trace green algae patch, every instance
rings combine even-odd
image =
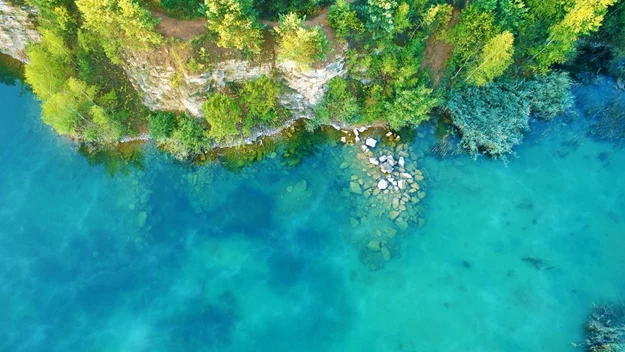
[[[86,158],[90,165],[103,165],[109,175],[113,176],[117,174],[122,174],[127,175],[134,169],[143,170],[144,153],[143,148],[145,142],[139,140],[111,145],[97,146],[97,147],[87,144],[82,144],[79,148],[79,152]]]

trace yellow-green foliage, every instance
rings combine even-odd
[[[40,43],[31,45],[28,52],[30,62],[25,68],[25,76],[27,81],[32,87],[35,94],[42,99],[48,98],[60,90],[66,79],[72,70],[70,63],[71,54],[68,48],[66,47],[62,37],[49,30],[42,30],[42,39]]]
[[[217,44],[222,47],[249,51],[255,53],[260,52],[263,38],[262,29],[252,9],[252,3],[248,0],[205,0],[206,10],[206,16],[208,20],[208,29],[216,33],[218,37]]]
[[[459,70],[466,66],[470,66],[470,61],[476,59],[479,52],[490,39],[496,35],[496,27],[494,23],[495,19],[491,13],[487,12],[480,12],[475,6],[468,6],[461,14],[459,23],[451,29],[447,41],[454,47],[450,61],[451,67],[455,70]]]
[[[422,21],[422,25],[426,31],[444,36],[447,29],[447,24],[451,21],[453,8],[450,4],[438,4],[430,7],[427,11],[423,16]]]
[[[298,17],[295,13],[289,13],[288,15],[280,17],[279,26],[275,28],[278,38],[278,57],[282,60],[292,60],[298,63],[301,67],[306,68],[315,61],[325,59],[327,53],[329,48],[329,44],[320,26],[309,28],[304,27],[302,18]]]
[[[438,99],[432,95],[433,90],[428,88],[423,85],[416,86],[416,88],[399,92],[393,101],[385,104],[387,113],[385,117],[388,122],[390,128],[396,130],[408,126],[416,127],[422,122],[429,119],[429,114],[434,107],[439,103]]]
[[[217,141],[217,142],[228,141],[233,137],[239,135],[238,125],[241,120],[241,111],[235,100],[229,96],[221,93],[210,94],[203,106],[204,115],[207,121],[210,125],[209,136]]]
[[[492,81],[497,77],[501,76],[506,69],[511,65],[513,61],[512,57],[514,52],[513,44],[514,40],[514,36],[509,31],[505,31],[489,40],[483,48],[479,59],[476,63],[477,67],[467,70],[471,73],[465,80],[476,85],[481,86]]]
[[[348,36],[358,34],[364,32],[364,24],[358,19],[356,11],[350,7],[352,6],[344,0],[337,0],[337,2],[329,8],[328,19],[329,23],[335,30],[338,37],[343,38],[347,38]]]
[[[279,105],[278,101],[278,97],[280,93],[280,87],[268,77],[263,75],[258,78],[253,80],[247,81],[243,84],[239,93],[239,103],[244,107],[246,114],[244,124],[245,133],[249,134],[251,128],[260,125],[272,125],[276,122],[278,109]]]
[[[83,27],[97,34],[101,39],[101,44],[111,61],[119,64],[121,52],[126,49],[133,49],[144,50],[162,42],[162,37],[155,32],[156,20],[152,18],[151,13],[131,0],[76,0],[76,5],[80,11],[83,19]]]
[[[568,55],[575,50],[575,43],[579,37],[597,30],[600,26],[603,20],[607,7],[615,3],[618,0],[576,0],[574,4],[567,12],[562,20],[550,27],[549,32],[549,36],[544,44],[530,51],[537,62],[531,66],[536,72],[545,73],[549,70],[550,66],[556,63],[562,63],[566,61]]]
[[[66,135],[72,135],[76,134],[81,124],[82,120],[88,122],[87,118],[91,108],[95,106],[93,99],[96,92],[96,87],[88,86],[85,83],[74,78],[70,78],[60,87],[59,91],[49,96],[42,104],[42,117],[44,122],[54,128],[58,133]]]

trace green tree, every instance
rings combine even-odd
[[[29,47],[28,54],[30,60],[29,64],[25,66],[25,76],[27,81],[32,87],[35,94],[40,98],[44,100],[60,91],[67,78],[72,74],[71,57],[71,51],[65,44],[63,38],[59,35],[49,30],[45,29],[41,31],[42,37],[40,43],[33,44]]]
[[[344,0],[337,0],[337,2],[329,8],[328,20],[333,29],[335,29],[337,36],[344,39],[352,35],[356,35],[364,31],[364,25],[358,18],[355,10],[351,8],[351,5]]]
[[[348,83],[343,77],[334,77],[329,82],[327,91],[321,103],[318,105],[315,116],[319,123],[328,123],[333,120],[337,121],[353,123],[358,122],[360,108],[356,96],[349,90]]]
[[[533,48],[528,52],[533,55],[530,61],[530,66],[535,72],[546,73],[553,64],[565,62],[567,58],[575,49],[575,43],[579,37],[597,30],[600,26],[602,22],[608,6],[614,4],[617,0],[575,0],[574,4],[561,20],[549,28],[549,38],[541,45]]]
[[[481,12],[476,6],[468,6],[461,14],[459,23],[451,29],[447,39],[448,43],[453,46],[452,56],[449,62],[451,69],[456,71],[454,78],[465,68],[473,66],[474,62],[478,60],[478,54],[487,42],[497,34],[497,29],[495,25],[495,19],[492,13],[488,12]]]
[[[174,130],[171,137],[173,144],[168,147],[176,154],[181,157],[186,157],[190,154],[199,153],[208,143],[206,136],[205,130],[198,120],[183,113],[178,116],[177,126]]]
[[[163,140],[171,137],[173,132],[177,127],[177,123],[175,114],[171,112],[158,112],[149,116],[149,127],[151,136],[158,141],[159,140]]]
[[[203,105],[203,109],[204,115],[210,126],[209,136],[219,142],[228,141],[239,134],[238,125],[241,120],[241,112],[240,108],[234,99],[227,95],[220,93],[210,94],[207,101]]]
[[[385,104],[387,113],[385,117],[388,122],[390,128],[394,130],[398,130],[404,127],[409,126],[416,127],[422,122],[429,119],[429,114],[434,107],[438,105],[439,101],[436,97],[432,96],[432,90],[422,85],[415,88],[399,92],[393,101]]]
[[[495,36],[486,43],[482,50],[479,60],[475,62],[474,67],[468,69],[469,74],[465,80],[476,85],[481,86],[493,81],[496,78],[502,75],[505,70],[512,64],[514,50],[513,46],[514,38],[511,32],[506,31]]]
[[[447,108],[451,111],[453,124],[459,131],[462,137],[461,144],[471,155],[476,156],[483,153],[498,158],[512,152],[513,147],[520,144],[526,131],[529,130],[530,104],[527,93],[520,84],[494,83],[480,87],[469,87],[459,91],[452,92],[451,97],[447,103]]]
[[[279,107],[278,100],[280,93],[280,87],[266,75],[263,75],[258,78],[244,83],[239,93],[239,103],[245,107],[244,131],[249,134],[251,128],[259,124],[270,125],[275,123],[277,119],[278,107]]]
[[[162,42],[162,37],[154,30],[157,22],[151,15],[149,11],[140,7],[137,3],[131,0],[76,0],[75,2],[82,15],[83,23],[82,27],[96,33],[101,39],[101,44],[110,60],[117,64],[121,62],[120,56],[123,50],[130,49],[145,50]]]
[[[262,28],[253,9],[253,4],[251,0],[205,0],[206,16],[208,20],[208,29],[216,33],[218,37],[217,44],[222,47],[249,51],[253,53],[260,53],[263,39]]]
[[[399,5],[396,0],[368,0],[365,8],[367,16],[366,19],[366,26],[372,34],[374,38],[389,38],[395,31],[395,13]]]
[[[42,118],[45,123],[51,126],[59,133],[64,135],[77,136],[79,132],[96,123],[91,120],[93,111],[97,114],[101,112],[93,100],[97,92],[97,88],[74,78],[69,78],[56,93],[52,94],[45,99],[42,104]]]
[[[298,17],[295,13],[289,13],[288,15],[280,17],[279,26],[275,28],[278,38],[278,58],[281,60],[293,60],[303,68],[307,69],[312,63],[318,60],[325,60],[327,54],[329,49],[329,43],[319,25],[311,28],[305,28],[303,19]]]

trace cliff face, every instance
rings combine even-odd
[[[140,57],[129,54],[123,66],[134,87],[143,95],[144,104],[152,110],[186,111],[196,117],[202,117],[202,104],[208,93],[222,87],[231,82],[241,82],[265,75],[269,76],[276,72],[279,78],[288,88],[281,96],[280,103],[291,111],[294,118],[310,118],[315,105],[319,102],[323,95],[330,79],[345,74],[344,55],[339,55],[319,69],[302,70],[293,62],[289,61],[274,63],[270,62],[259,64],[241,60],[229,60],[218,63],[211,69],[199,74],[181,73],[170,65],[155,63],[148,64]]]
[[[18,7],[8,4],[6,0],[0,0],[0,52],[11,56],[23,62],[28,62],[28,58],[26,54],[26,47],[28,43],[38,41],[40,36],[36,29],[36,11],[31,8],[25,7]]]
[[[311,117],[315,106],[323,96],[330,78],[345,75],[344,55],[346,46],[335,52],[331,59],[323,65],[318,65],[315,69],[303,70],[293,61],[256,63],[248,61],[231,59],[219,62],[204,72],[194,74],[178,69],[167,59],[159,60],[159,55],[127,53],[122,65],[135,89],[142,95],[144,104],[151,110],[186,111],[196,117],[203,117],[202,104],[208,93],[224,86],[230,82],[240,82],[256,78],[262,75],[275,75],[288,87],[280,98],[280,104],[290,110],[294,119]],[[0,0],[0,51],[24,62],[28,62],[26,47],[28,43],[40,41],[40,35],[36,30],[37,12],[31,8],[13,6],[5,0]]]

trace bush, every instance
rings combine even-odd
[[[447,104],[447,108],[451,111],[453,124],[457,127],[462,135],[461,144],[473,156],[483,153],[496,157],[502,157],[506,154],[511,153],[514,146],[520,144],[524,134],[529,128],[528,122],[530,115],[530,101],[524,90],[520,88],[521,83],[514,85],[506,83],[497,83],[478,88],[472,87],[453,92]]]
[[[358,101],[352,92],[348,90],[348,83],[342,77],[334,77],[329,82],[327,91],[322,101],[319,105],[316,111],[316,117],[320,123],[328,123],[333,119],[337,121],[353,123],[357,121],[360,109]]]
[[[364,30],[364,25],[358,18],[355,10],[351,9],[350,4],[346,3],[345,0],[339,0],[329,8],[328,19],[330,26],[335,30],[338,37],[344,39],[351,35],[362,33]]]
[[[319,25],[312,28],[305,28],[303,25],[303,19],[299,17],[294,13],[289,14],[280,18],[279,26],[275,28],[278,38],[278,58],[281,60],[292,60],[296,62],[303,68],[308,68],[310,64],[318,60],[325,60],[329,47],[329,43]]]
[[[429,119],[429,114],[434,107],[438,104],[438,99],[432,96],[432,90],[422,85],[414,89],[399,92],[393,101],[385,103],[387,112],[385,117],[388,122],[390,128],[394,130],[398,130],[404,127],[409,126],[417,127],[422,122]]]
[[[234,48],[255,53],[260,53],[263,40],[262,27],[258,21],[251,0],[205,0],[205,5],[206,15],[208,22],[208,28],[218,35],[217,45],[226,48]]]
[[[181,18],[194,18],[199,17],[199,11],[201,7],[201,0],[161,0],[160,2],[163,8],[165,8],[170,16]]]
[[[171,138],[178,145],[175,149],[178,155],[186,156],[190,153],[199,153],[208,142],[206,136],[205,130],[198,120],[185,114],[181,114],[178,118],[177,128],[173,130]]]
[[[161,140],[169,138],[177,127],[176,118],[175,114],[170,112],[159,112],[150,116],[149,121],[149,127],[151,136],[157,140]]]
[[[549,120],[569,109],[573,104],[573,97],[570,90],[572,85],[572,82],[568,74],[563,72],[554,72],[543,76],[539,76],[526,83],[524,88],[528,93],[531,105],[532,112],[543,119]]]
[[[219,142],[226,141],[239,134],[238,125],[241,120],[241,111],[236,101],[229,96],[220,93],[216,93],[209,96],[207,101],[203,105],[203,109],[204,115],[210,126],[209,136]]]
[[[280,87],[267,76],[263,75],[258,78],[244,83],[239,93],[239,102],[244,108],[246,112],[244,124],[244,128],[248,135],[251,128],[259,124],[272,125],[276,122],[279,104],[278,99],[280,92]]]

